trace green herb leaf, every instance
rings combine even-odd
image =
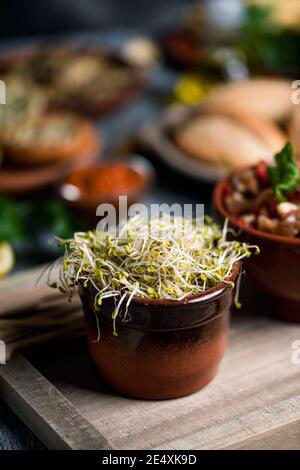
[[[237,46],[243,50],[247,58],[247,62],[251,69],[259,73],[264,72],[265,70],[274,72],[278,74],[284,74],[288,76],[297,74],[299,67],[299,58],[300,36],[299,32],[280,25],[274,18],[274,9],[268,6],[250,5],[246,7],[245,18],[245,22],[240,35],[237,38]]]
[[[287,143],[283,149],[275,156],[276,165],[268,168],[268,175],[272,183],[273,191],[276,198],[279,203],[286,201],[286,194],[291,193],[296,187],[299,182],[299,172],[296,161],[293,154],[293,148],[291,143]]]
[[[18,204],[11,200],[3,197],[0,197],[0,241],[6,241],[10,243],[13,242],[20,241],[24,235],[23,219],[23,215],[22,210]]]

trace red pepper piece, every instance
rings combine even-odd
[[[275,198],[273,197],[267,201],[266,205],[268,212],[269,216],[272,217],[278,217],[277,204],[278,204]]]
[[[271,184],[271,182],[268,175],[268,167],[266,163],[267,162],[262,161],[260,162],[259,162],[256,168],[256,176],[259,181],[263,184],[267,186]]]
[[[224,193],[225,197],[232,196],[233,192],[234,194],[234,189],[228,184],[226,184]]]

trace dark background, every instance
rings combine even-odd
[[[72,31],[92,30],[99,32],[114,28],[137,28],[141,30],[157,32],[178,21],[184,10],[194,0],[1,0],[1,20],[0,37],[43,35]]]

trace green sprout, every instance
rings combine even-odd
[[[196,295],[222,282],[227,283],[230,288],[234,287],[233,283],[226,280],[231,273],[235,262],[251,255],[252,251],[258,251],[257,247],[235,241],[227,241],[227,222],[222,229],[208,218],[203,225],[182,217],[171,217],[163,215],[149,221],[138,216],[131,218],[119,231],[119,235],[114,237],[108,232],[91,231],[75,233],[73,239],[60,242],[65,246],[65,254],[61,262],[59,283],[71,296],[75,286],[80,284],[86,287],[90,284],[97,290],[94,301],[95,312],[99,312],[104,299],[113,298],[116,304],[112,315],[114,336],[117,336],[116,321],[122,307],[123,319],[127,318],[129,305],[133,298],[182,300],[187,297]],[[126,239],[122,238],[126,228],[127,234]]]

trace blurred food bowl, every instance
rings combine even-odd
[[[78,170],[72,171],[63,181],[59,187],[59,195],[66,204],[77,212],[86,216],[93,221],[96,220],[96,213],[97,207],[101,204],[112,204],[117,210],[119,206],[119,196],[127,196],[127,203],[128,207],[133,204],[141,201],[150,187],[154,179],[154,170],[149,161],[139,155],[135,155],[131,157],[102,163]]]

